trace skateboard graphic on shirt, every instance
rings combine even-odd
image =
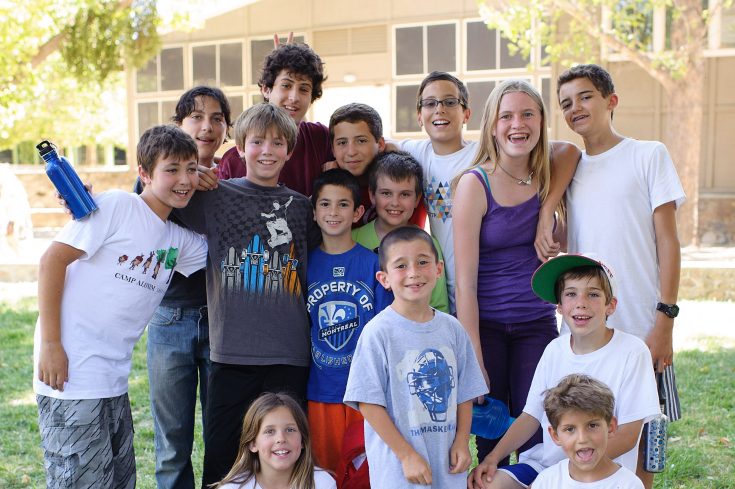
[[[297,271],[298,259],[293,258],[295,247],[294,243],[290,244],[289,253],[282,254],[277,250],[272,251],[264,246],[264,242],[259,235],[255,235],[246,248],[239,253],[233,246],[229,248],[227,256],[221,263],[222,286],[229,292],[237,292],[244,290],[262,295],[282,294],[284,291],[294,295],[300,294],[300,284]]]

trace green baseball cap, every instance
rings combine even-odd
[[[532,288],[535,294],[542,299],[550,303],[559,304],[559,299],[556,295],[555,289],[558,278],[567,271],[580,267],[592,266],[601,268],[607,277],[614,295],[615,289],[614,274],[611,269],[600,260],[593,253],[584,253],[582,254],[569,254],[558,256],[549,260],[540,266],[534,273],[532,280]]]

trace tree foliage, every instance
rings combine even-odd
[[[115,135],[108,130],[109,117],[104,117],[111,103],[118,103],[120,111],[124,115],[124,96],[110,100],[104,94],[113,93],[125,85],[121,72],[125,66],[138,67],[156,54],[161,45],[157,31],[159,23],[155,0],[8,0],[0,3],[0,15],[4,19],[0,37],[0,147],[8,147],[21,141],[43,137],[55,138],[61,144],[82,144],[94,142],[124,142],[124,133]]]
[[[707,35],[713,12],[702,5],[711,5],[716,9],[730,8],[733,0],[705,1],[697,0],[478,0],[479,10],[489,27],[496,28],[519,50],[528,57],[534,45],[543,45],[546,61],[557,62],[563,66],[606,60],[610,54],[617,54],[638,66],[661,85],[666,95],[666,116],[663,138],[673,156],[688,199],[679,213],[680,236],[684,244],[697,244],[699,233],[698,208],[704,95],[705,91],[705,68],[704,51],[708,44]],[[657,36],[654,28],[655,18],[662,25],[665,36]]]

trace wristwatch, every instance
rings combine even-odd
[[[679,307],[675,304],[667,304],[659,302],[655,310],[663,312],[667,316],[672,319],[677,317],[679,313]]]

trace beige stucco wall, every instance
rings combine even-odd
[[[293,31],[306,36],[307,42],[314,43],[315,36],[326,30],[375,26],[384,28],[384,50],[371,54],[323,55],[328,76],[327,87],[350,86],[343,79],[346,73],[354,74],[361,84],[392,85],[400,81],[392,75],[393,26],[398,24],[423,23],[451,20],[476,19],[478,15],[475,0],[431,0],[421,1],[379,0],[368,2],[361,0],[261,0],[253,4],[208,20],[202,29],[184,33],[172,33],[164,37],[164,44],[187,46],[191,43],[232,39],[246,41],[254,37],[269,38],[275,32],[282,34]],[[701,235],[707,244],[735,243],[735,169],[732,140],[735,133],[735,90],[731,87],[735,76],[735,49],[708,54],[702,149],[700,212]],[[610,62],[605,65],[612,73],[621,102],[615,114],[615,126],[621,133],[641,139],[662,139],[667,120],[665,95],[659,85],[641,69],[629,62]],[[552,95],[551,114],[551,134],[553,138],[573,141],[581,145],[580,139],[565,126]],[[130,73],[128,87],[129,120],[131,139],[128,155],[133,156],[136,130],[134,78]],[[190,72],[189,57],[184,55],[184,70]],[[552,87],[558,68],[552,68]],[[478,75],[459,75],[467,81]]]

